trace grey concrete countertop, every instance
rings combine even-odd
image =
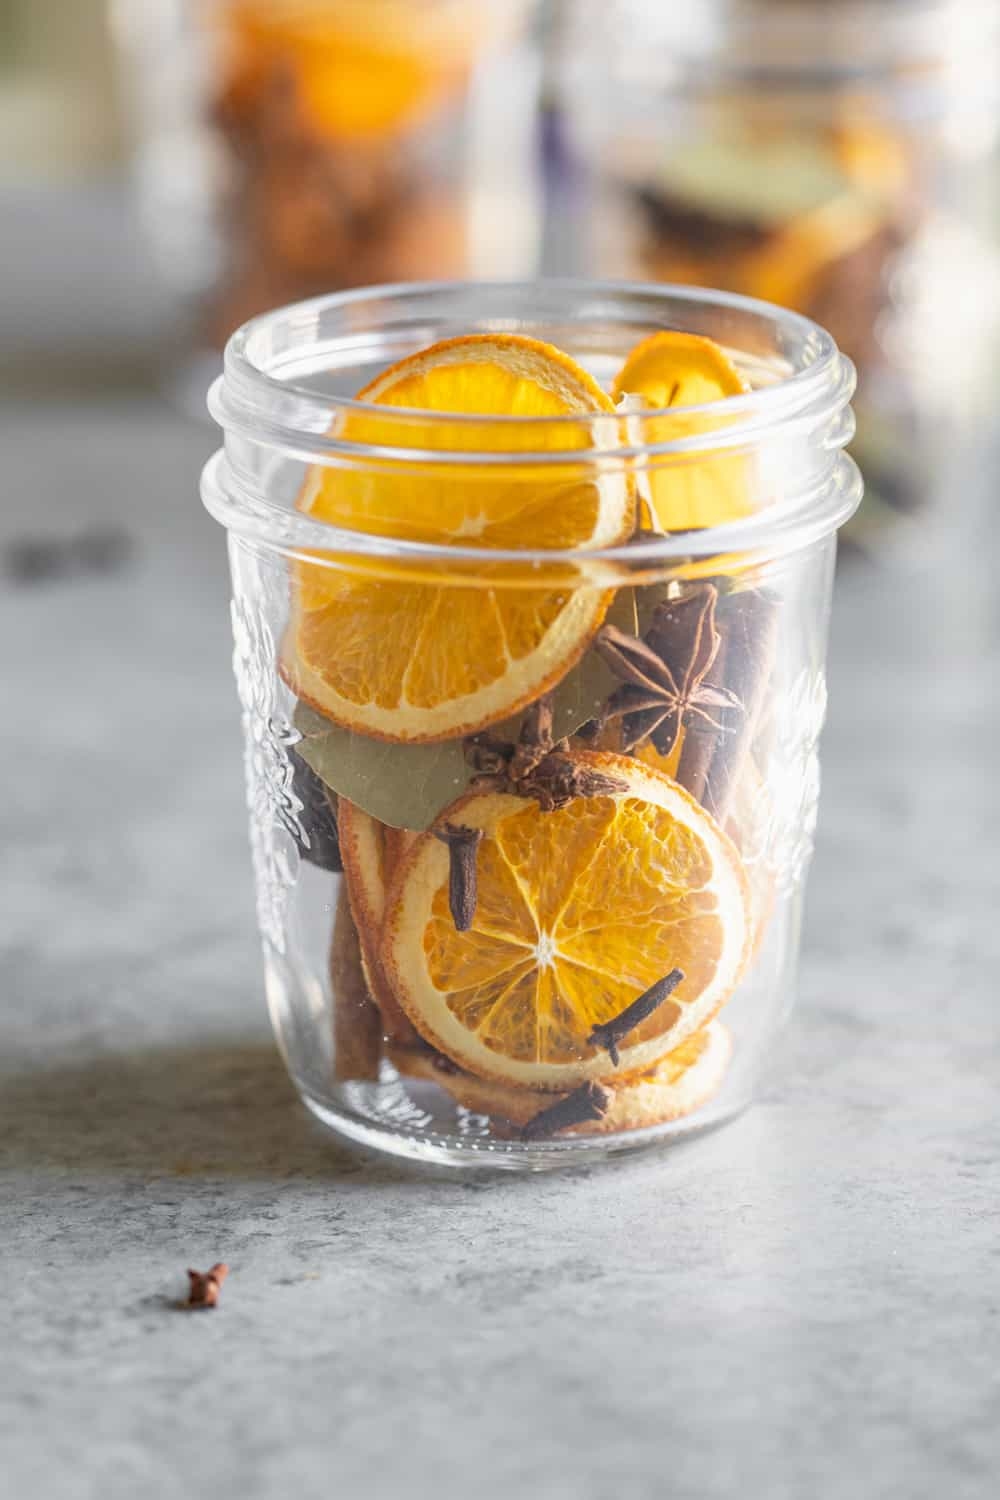
[[[997,546],[967,546],[901,571],[845,568],[838,586],[821,826],[811,886],[799,1008],[757,1109],[724,1131],[669,1153],[533,1179],[457,1177],[364,1156],[340,1144],[300,1108],[271,1043],[264,1012],[245,837],[236,702],[230,680],[223,539],[195,502],[196,473],[213,437],[140,394],[63,403],[9,399],[2,417],[5,538],[70,534],[92,520],[126,527],[133,551],[115,573],[4,588],[0,612],[4,694],[1,900],[6,948],[0,1032],[0,1466],[13,1500],[220,1497],[604,1500],[614,1497],[955,1500],[993,1495],[1000,1455],[1000,1032],[997,838],[1000,831]],[[215,1313],[177,1312],[186,1269],[223,1257],[233,1269]]]

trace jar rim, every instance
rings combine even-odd
[[[995,84],[998,70],[992,58],[1000,35],[1000,13],[995,0],[842,0],[835,6],[816,5],[815,0],[786,0],[781,6],[759,0],[717,0],[711,4],[670,9],[669,15],[648,6],[645,0],[615,0],[605,8],[601,27],[594,29],[592,16],[577,4],[569,14],[602,51],[609,42],[616,49],[612,70],[628,55],[637,77],[654,81],[667,68],[696,88],[705,69],[731,80],[766,80],[786,86],[805,81],[834,88],[860,83],[895,84],[904,91],[931,86],[941,77],[961,77],[967,88],[970,66],[978,79]]]
[[[229,457],[240,442],[312,465],[403,463],[416,466],[522,469],[554,466],[654,468],[668,459],[756,450],[770,439],[801,432],[804,440],[836,459],[853,432],[848,405],[854,386],[854,368],[828,333],[800,314],[737,294],[683,286],[574,279],[545,279],[533,282],[424,282],[362,288],[318,297],[258,316],[237,330],[225,348],[224,371],[209,390],[209,410],[226,435],[226,450],[206,466],[202,495],[211,513],[227,527],[290,552],[316,549],[481,563],[528,560],[653,564],[677,557],[770,546],[780,533],[828,531],[840,525],[857,502],[853,486],[822,501],[806,487],[796,504],[775,503],[742,519],[697,532],[667,534],[635,546],[600,549],[489,549],[392,539],[342,528],[270,501],[245,482]],[[356,364],[368,348],[365,331],[398,310],[402,337],[415,350],[443,336],[426,328],[436,314],[469,331],[537,332],[532,323],[551,321],[581,328],[618,318],[642,335],[680,324],[685,309],[691,317],[768,329],[789,373],[751,391],[700,405],[654,410],[544,417],[483,416],[391,408],[393,426],[447,421],[449,429],[531,434],[586,425],[593,437],[592,447],[491,449],[413,447],[347,441],[335,429],[347,413],[386,418],[386,406],[332,394],[302,378],[303,369],[324,375],[337,353]],[[320,336],[331,321],[339,332]]]
[[[637,408],[628,410],[629,418],[661,424],[672,415],[717,417],[731,447],[768,426],[793,418],[828,391],[836,393],[845,360],[831,335],[806,316],[748,296],[694,286],[575,278],[547,278],[539,282],[494,281],[394,283],[321,295],[256,316],[232,333],[224,352],[224,371],[207,394],[210,413],[222,428],[261,433],[261,422],[276,435],[283,427],[292,441],[306,438],[321,451],[358,453],[359,448],[412,462],[518,465],[568,461],[566,454],[552,454],[544,449],[509,452],[410,448],[397,444],[374,447],[347,442],[328,431],[267,420],[266,401],[295,398],[297,415],[305,424],[318,413],[329,428],[340,414],[386,418],[386,407],[354,397],[341,397],[277,375],[262,365],[259,352],[269,333],[284,324],[312,325],[325,310],[384,304],[400,297],[433,297],[459,286],[470,300],[507,294],[512,302],[534,287],[544,287],[548,294],[620,298],[635,294],[647,301],[725,308],[781,324],[787,343],[797,338],[801,366],[776,383],[705,403],[669,409]],[[446,420],[449,427],[523,432],[568,429],[582,424],[579,412],[558,416],[488,416],[393,406],[392,420],[404,426]],[[680,437],[664,441],[606,445],[571,450],[572,463],[616,456],[684,452],[692,443]],[[620,430],[620,415],[596,413],[586,415],[586,424],[598,433]],[[483,324],[506,323],[485,331],[510,332],[513,320],[482,319]],[[699,451],[710,445],[701,434],[693,443]],[[745,415],[750,419],[747,429],[731,420]],[[665,321],[664,329],[678,326]]]

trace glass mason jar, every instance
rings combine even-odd
[[[371,282],[443,276],[514,276],[534,273],[537,240],[536,127],[539,64],[532,44],[536,0],[486,0],[472,8],[462,0],[112,0],[126,109],[135,145],[135,173],[141,213],[159,272],[209,344],[220,348],[234,328],[258,312],[296,299]]]
[[[996,348],[1000,269],[995,249],[1000,77],[1000,8],[991,0],[853,0],[835,6],[812,0],[708,0],[696,6],[657,6],[642,0],[615,0],[597,9],[584,0],[566,0],[559,90],[562,126],[574,168],[585,255],[576,269],[639,279],[716,286],[793,307],[827,327],[858,369],[856,456],[865,476],[865,503],[848,533],[862,545],[898,547],[923,536],[927,504],[946,494],[950,515],[957,494],[948,493],[956,444],[976,432]]]
[[[860,499],[859,472],[842,450],[852,433],[853,368],[826,333],[798,315],[732,295],[569,281],[408,286],[343,293],[256,318],[231,338],[209,405],[226,439],[203,473],[203,501],[229,533],[236,673],[244,715],[248,795],[269,1008],[280,1046],[301,1095],[315,1114],[348,1136],[398,1154],[453,1163],[538,1168],[680,1137],[728,1118],[747,1105],[793,994],[804,881],[816,815],[827,621],[837,531]],[[636,341],[663,327],[706,335],[723,345],[748,382],[744,395],[651,414],[634,399],[587,415],[457,416],[351,398],[390,365],[452,335],[527,336],[557,345],[604,387]],[[457,384],[477,377],[465,337],[448,356]],[[588,543],[562,545],[583,516]],[[664,533],[663,515],[683,517],[686,529]]]

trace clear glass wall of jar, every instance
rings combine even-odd
[[[533,274],[537,249],[536,129],[539,63],[534,49],[535,0],[341,0],[113,0],[124,97],[135,149],[135,173],[142,216],[157,266],[187,312],[200,340],[220,349],[234,328],[258,312],[299,298],[361,284],[440,276]]]
[[[247,782],[268,1002],[280,1047],[303,1099],[323,1120],[351,1137],[406,1156],[532,1169],[680,1137],[729,1118],[748,1103],[794,993],[801,905],[818,797],[817,741],[823,719],[825,637],[837,529],[859,502],[858,470],[842,451],[851,434],[852,368],[826,333],[794,314],[723,294],[575,282],[428,285],[346,293],[260,317],[233,336],[209,403],[226,440],[203,474],[203,500],[230,535],[236,672],[244,716]],[[635,397],[617,411],[604,395],[636,342],[660,328],[684,329],[722,344],[742,376],[742,392],[711,403],[648,413]],[[509,362],[519,415],[483,416],[468,390],[500,358]],[[377,400],[415,355],[425,410]],[[524,415],[575,388],[583,367],[588,415]],[[434,369],[468,404],[425,409]],[[686,531],[661,529],[683,510]]]
[[[865,475],[866,499],[850,533],[864,545],[895,547],[922,533],[930,501],[945,495],[956,443],[974,430],[996,345],[1000,268],[995,250],[1000,61],[1000,9],[994,0],[849,0],[710,0],[687,6],[613,0],[598,9],[584,0],[566,0],[560,88],[562,121],[581,180],[577,202],[585,222],[579,269],[636,278],[722,287],[796,308],[828,328],[858,368],[856,455]]]

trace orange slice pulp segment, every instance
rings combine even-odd
[[[724,350],[710,338],[678,330],[663,330],[648,337],[631,351],[615,381],[612,395],[638,397],[643,407],[652,410],[699,406],[748,391],[749,386]],[[656,460],[641,481],[641,489],[655,528],[670,532],[718,525],[748,515],[753,507],[746,459],[741,455],[717,455],[696,450]],[[660,422],[654,416],[643,423],[643,443],[665,442],[720,430],[718,418],[680,412]]]
[[[634,495],[627,475],[572,461],[574,451],[617,444],[617,422],[595,427],[593,417],[614,413],[611,401],[587,372],[552,346],[517,335],[477,335],[441,342],[393,366],[363,390],[359,398],[378,410],[351,412],[340,420],[336,434],[364,454],[377,447],[386,456],[344,467],[312,470],[297,504],[312,516],[345,528],[400,540],[483,549],[485,571],[491,564],[486,549],[583,549],[612,545],[627,538],[634,524]],[[375,572],[327,554],[294,567],[291,625],[284,653],[284,674],[301,698],[339,724],[382,739],[417,742],[462,736],[521,709],[558,681],[582,654],[611,601],[607,589],[581,585],[564,565],[537,571],[529,585],[509,588],[477,583],[424,581],[396,564]],[[401,449],[471,455],[468,462],[417,462],[392,455]],[[553,465],[516,463],[517,454],[540,450],[562,460]],[[496,417],[542,418],[541,423],[496,423]]]
[[[477,854],[477,904],[470,929],[457,932],[448,905],[449,855],[432,830],[416,840],[398,873],[383,928],[383,960],[396,995],[423,1037],[469,1072],[543,1090],[568,1089],[587,1079],[611,1080],[649,1069],[713,1017],[738,982],[748,947],[748,891],[737,851],[712,818],[672,780],[624,756],[579,752],[577,762],[621,779],[620,794],[576,798],[559,810],[543,813],[536,802],[493,791],[471,791],[442,815],[442,821],[483,830]],[[619,1067],[588,1039],[594,1026],[620,1014],[641,993],[677,967],[684,975],[671,997],[621,1043]]]

